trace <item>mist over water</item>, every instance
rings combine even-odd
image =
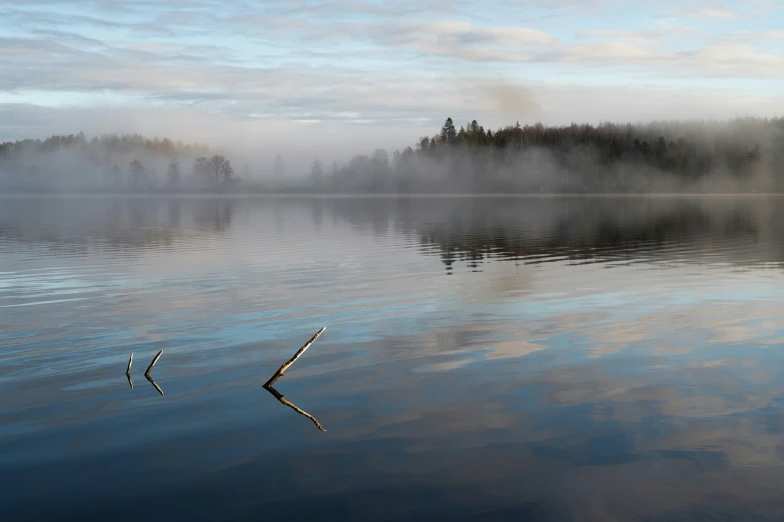
[[[784,235],[781,197],[743,197],[243,198],[221,197],[25,197],[0,197],[0,483],[5,484],[0,513],[2,520],[273,520],[315,518],[350,520],[703,520],[779,520],[782,509],[782,374]],[[274,386],[286,399],[318,420],[326,432],[260,387],[322,325],[328,329]],[[142,374],[159,349],[164,353],[151,374],[162,395]],[[132,388],[124,375],[130,352],[134,353]]]
[[[302,158],[315,153],[306,147],[294,152],[294,169],[279,152],[265,161],[251,148],[236,145],[216,154],[205,146],[136,136],[105,135],[88,139],[84,134],[0,143],[0,193],[188,193],[433,194],[517,194],[784,193],[784,119],[745,118],[722,122],[682,121],[639,124],[576,124],[558,127],[515,123],[491,131],[474,120],[459,126],[449,117],[435,135],[419,137],[414,144],[392,152],[380,147],[365,155],[347,149],[330,151],[329,156],[346,156],[346,161],[322,162],[318,157],[306,168]]]

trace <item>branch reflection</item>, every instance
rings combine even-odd
[[[162,389],[157,385],[149,374],[144,375],[147,379],[155,388],[160,394],[160,395],[164,395],[164,393]]]
[[[285,397],[281,394],[270,385],[265,384],[263,387],[268,391],[280,402],[286,406],[291,408],[298,413],[306,417],[312,421],[318,429],[322,431],[326,431],[322,426],[320,422],[314,417],[308,413],[301,409],[291,402],[284,398]]]

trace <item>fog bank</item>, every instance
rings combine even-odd
[[[106,135],[90,139],[82,134],[0,144],[0,190],[7,192],[154,192],[201,191],[279,193],[400,193],[405,194],[426,193],[682,193],[784,192],[784,119],[737,119],[724,122],[681,121],[640,124],[573,125],[554,127],[514,124],[492,130],[483,128],[476,120],[460,125],[449,119],[433,135],[419,137],[412,145],[391,153],[379,147],[368,154],[356,155],[344,163],[317,159],[304,168],[302,158],[310,155],[306,149],[292,157],[279,154],[261,159],[245,151],[221,149],[132,135],[128,136]]]

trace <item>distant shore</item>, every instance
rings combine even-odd
[[[701,198],[705,197],[716,198],[731,198],[784,197],[784,193],[586,193],[450,193],[305,193],[283,192],[279,193],[269,192],[234,193],[218,192],[188,192],[174,193],[158,192],[142,193],[120,192],[8,192],[0,194],[0,198],[104,198],[108,197],[136,199],[155,198],[190,198],[194,199],[239,198],[245,199],[262,198],[282,198],[365,199],[390,199],[467,198],[525,198],[529,199],[544,198]]]

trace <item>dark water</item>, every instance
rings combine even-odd
[[[4,198],[0,202],[0,520],[158,521],[289,520],[482,520],[601,521],[780,520],[784,511],[784,198],[380,199],[218,199]],[[326,432],[260,386],[322,325],[328,329],[274,387],[289,402],[319,420]],[[157,351],[164,353],[151,375],[163,395],[142,374]],[[124,373],[131,351],[133,388]]]

